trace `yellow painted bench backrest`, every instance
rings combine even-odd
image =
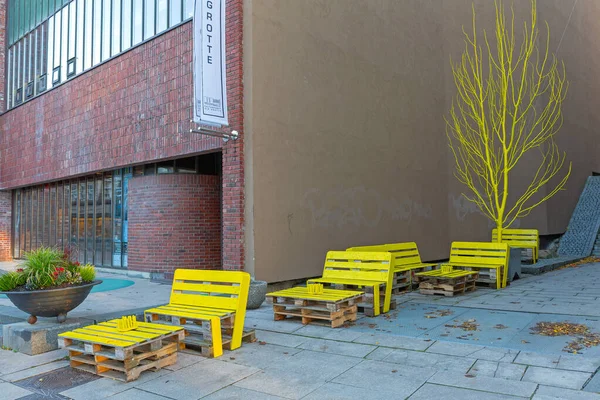
[[[538,230],[534,229],[504,229],[502,232],[502,242],[510,244],[512,242],[516,242],[527,243],[531,245],[539,246],[539,234]],[[492,229],[492,240],[493,242],[497,241],[497,229]]]
[[[371,281],[389,282],[393,270],[391,253],[386,252],[365,252],[343,251],[328,251],[326,258],[322,278],[353,279]]]
[[[174,274],[172,289],[170,299],[170,304],[197,306],[212,308],[234,312],[245,312],[247,302],[250,280],[250,276],[247,272],[237,271],[203,270],[177,269]],[[240,319],[243,321],[243,314]]]
[[[449,263],[455,266],[462,266],[460,265],[503,266],[508,269],[509,252],[508,249],[508,244],[504,243],[480,242],[452,242]]]
[[[378,245],[366,246],[359,246],[348,248],[347,251],[370,251],[374,252],[381,251],[385,251],[392,254],[392,261],[395,268],[409,267],[415,265],[420,265],[422,263],[416,242],[406,242],[404,243],[399,243]]]

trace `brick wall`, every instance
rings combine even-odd
[[[34,184],[167,158],[182,156],[220,149],[223,153],[222,199],[223,231],[223,269],[244,269],[243,245],[244,237],[244,196],[242,42],[243,0],[227,0],[226,50],[230,130],[237,130],[241,137],[224,145],[221,139],[187,133],[191,127],[193,84],[192,60],[193,56],[193,24],[187,23],[127,52],[0,116],[0,190]]]
[[[7,261],[12,259],[11,246],[11,220],[12,197],[11,192],[4,191],[0,193],[0,261]]]
[[[221,218],[220,177],[199,175],[157,175],[136,177],[129,182],[128,207],[128,269],[163,274],[164,278],[172,279],[172,271],[177,268],[202,269],[221,269]]]
[[[7,0],[0,0],[0,113],[5,110],[5,98],[6,100],[5,91],[6,85],[5,76],[5,72],[6,40],[5,28],[6,24],[6,6]]]

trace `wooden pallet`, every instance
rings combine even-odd
[[[478,272],[479,272],[478,278],[476,282],[477,285],[483,287],[489,287],[495,289],[497,288],[496,277],[496,270],[492,269],[480,268]],[[502,281],[502,274],[500,278]]]
[[[180,349],[190,348],[195,351],[200,352],[202,356],[213,358],[215,353],[211,337],[210,321],[202,319],[188,318],[160,314],[148,312],[146,314],[146,320],[154,324],[159,324],[173,326],[180,326],[185,329],[185,338],[182,342]],[[221,322],[222,341],[223,349],[227,350],[231,350],[231,344],[233,329],[235,322],[235,314],[230,314],[220,318]],[[242,333],[242,343],[247,343],[256,341],[255,334],[255,330],[249,330]]]
[[[320,324],[335,328],[342,326],[346,322],[356,321],[357,317],[357,303],[363,300],[363,292],[335,293],[340,291],[326,289],[323,294],[312,295],[308,293],[304,294],[305,288],[295,288],[277,292],[272,295],[268,295],[267,301],[273,305],[274,320],[283,320],[289,318],[299,318],[303,324]]]
[[[95,340],[63,337],[58,338],[59,347],[69,350],[70,366],[76,369],[121,381],[129,382],[137,379],[142,372],[149,370],[155,371],[176,363],[177,359],[177,352],[184,337],[184,330],[159,334],[151,339],[125,347],[110,344],[108,339],[100,336]],[[160,328],[148,328],[144,327],[134,332],[125,334],[134,334],[141,331],[148,333],[160,331]],[[91,328],[101,326],[105,326],[111,322],[90,326],[85,328]],[[78,330],[64,334],[76,333]],[[110,338],[111,333],[105,333]]]
[[[393,277],[392,288],[392,295],[398,295],[404,293],[412,289],[412,284],[411,271],[402,271],[398,272],[395,272]]]
[[[427,277],[419,276],[419,290],[421,294],[428,295],[436,295],[453,296],[476,290],[476,286],[475,283],[477,279],[477,274],[457,278]]]
[[[374,295],[372,286],[368,286],[360,287],[362,286],[352,285],[335,284],[330,286],[337,290],[364,291],[364,293],[362,301],[357,303],[358,311],[364,313],[366,316],[373,317],[375,316],[374,311]],[[385,286],[380,287],[380,314],[384,313],[383,309],[383,305],[385,297]],[[391,299],[390,304],[390,310],[396,309],[396,300]]]
[[[419,286],[419,281],[416,275],[417,273],[429,271],[437,268],[435,267],[437,266],[426,266],[422,267],[414,268],[410,270],[411,276],[411,284],[412,288],[418,288]]]

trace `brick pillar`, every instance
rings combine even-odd
[[[243,18],[243,0],[227,0],[226,32],[227,76],[229,115],[230,130],[237,130],[241,136],[236,140],[229,142],[223,146],[223,182],[223,269],[232,270],[244,269],[244,164],[243,143],[244,139],[243,130],[243,62],[242,58]]]
[[[1,191],[0,194],[0,261],[7,261],[12,260],[11,245],[12,201],[12,193],[9,191]]]

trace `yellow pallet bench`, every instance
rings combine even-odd
[[[410,272],[411,281],[413,281],[416,273],[438,268],[436,263],[423,263],[420,256],[416,242],[405,242],[403,243],[398,243],[377,245],[359,246],[348,248],[347,251],[385,251],[391,253],[394,273],[398,274],[406,271]]]
[[[443,265],[448,265],[454,268],[469,269],[492,269],[496,270],[496,288],[499,289],[506,286],[508,271],[509,252],[507,243],[476,242],[452,242],[449,261]]]
[[[172,289],[169,304],[146,310],[144,314],[147,322],[167,324],[184,327],[187,335],[184,344],[193,346],[200,347],[204,356],[211,357],[218,357],[222,355],[224,345],[231,350],[239,348],[244,338],[254,340],[254,332],[243,332],[250,279],[250,275],[246,272],[232,271],[197,270],[177,269],[174,274]],[[224,335],[231,335],[230,339]]]
[[[390,253],[386,252],[361,252],[339,251],[331,251],[327,253],[322,278],[309,279],[308,283],[322,283],[332,285],[339,285],[355,287],[369,287],[373,289],[373,316],[380,315],[380,289],[384,289],[383,312],[388,312],[390,308],[392,288],[393,270],[392,257]]]
[[[537,262],[539,255],[539,232],[535,229],[502,229],[502,235],[501,242],[507,244],[511,247],[530,249],[532,250],[532,259],[533,263]],[[497,229],[493,229],[492,234],[492,242],[497,242]]]

